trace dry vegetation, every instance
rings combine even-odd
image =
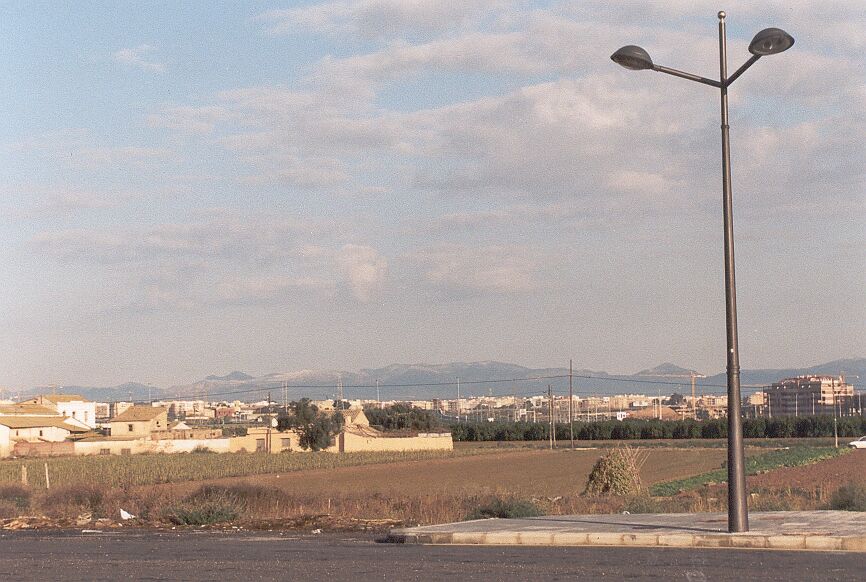
[[[606,451],[488,450],[471,449],[453,453],[414,454],[393,458],[379,456],[295,455],[262,455],[276,461],[261,459],[257,476],[215,478],[213,465],[232,461],[230,455],[173,455],[170,464],[186,458],[190,466],[183,465],[187,480],[194,475],[190,467],[200,467],[206,478],[181,482],[159,483],[170,478],[160,463],[169,456],[94,458],[93,463],[114,461],[130,463],[142,458],[152,466],[148,478],[123,470],[105,482],[105,469],[92,472],[71,471],[65,485],[53,485],[49,492],[36,484],[26,488],[8,481],[16,474],[0,463],[0,503],[0,518],[7,527],[48,523],[40,518],[10,519],[22,515],[47,515],[55,526],[116,527],[121,507],[138,517],[126,523],[168,527],[205,525],[280,528],[381,529],[396,524],[437,523],[459,520],[470,516],[592,513],[688,511],[725,511],[725,490],[713,485],[667,497],[651,497],[645,493],[624,496],[583,494],[592,467]],[[647,457],[640,470],[640,481],[644,487],[663,481],[691,476],[720,468],[726,455],[724,449],[652,449],[641,452]],[[756,488],[753,482],[752,510],[828,508],[833,492],[830,488]],[[267,475],[260,469],[270,462],[286,463]],[[35,475],[45,461],[38,461],[31,472]],[[844,457],[866,460],[859,452]],[[825,463],[842,463],[842,458],[815,465],[816,470]],[[752,478],[767,479],[776,472]],[[231,465],[223,476],[241,465]]]

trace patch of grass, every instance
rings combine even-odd
[[[541,511],[536,505],[529,501],[510,498],[502,498],[496,497],[479,506],[466,516],[465,520],[471,520],[493,518],[506,518],[511,519],[520,518],[537,517],[542,515]]]
[[[861,512],[866,511],[866,487],[862,484],[852,482],[839,488],[832,496],[830,502],[830,509]]]
[[[746,459],[746,475],[753,475],[784,467],[795,467],[815,463],[849,453],[850,449],[826,447],[794,447],[772,451]],[[727,468],[716,470],[686,478],[658,483],[650,487],[650,493],[655,496],[672,496],[679,492],[697,488],[708,484],[726,481],[727,477]]]

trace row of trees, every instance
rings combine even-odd
[[[425,410],[406,404],[396,404],[386,408],[366,407],[364,411],[371,425],[386,431],[410,430],[424,432],[431,431],[439,426],[437,419],[431,411]]]
[[[574,438],[581,440],[691,439],[710,438],[725,438],[727,434],[727,419],[704,420],[699,422],[692,420],[667,421],[655,420],[627,420],[621,421],[610,421],[583,423],[574,423]],[[760,418],[743,420],[743,430],[745,438],[785,438],[828,437],[834,435],[834,420],[832,416]],[[452,436],[455,441],[536,441],[549,439],[549,424],[517,422],[513,423],[458,423],[451,426]],[[866,434],[866,417],[845,417],[837,419],[839,437],[854,437]],[[569,424],[557,424],[555,437],[559,440],[568,440],[570,436]]]

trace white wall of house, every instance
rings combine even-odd
[[[0,424],[0,458],[8,457],[11,453],[12,448],[13,444],[11,440],[11,432],[9,428]]]
[[[57,409],[58,413],[65,417],[75,419],[90,428],[96,428],[96,402],[72,401],[70,402],[62,402],[57,404]]]

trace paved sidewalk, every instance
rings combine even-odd
[[[746,533],[727,534],[727,515],[719,513],[685,514],[575,515],[520,519],[487,519],[431,526],[391,529],[389,540],[400,543],[563,546],[635,546],[755,548],[789,550],[857,551],[866,553],[866,513],[839,511],[807,511],[803,512],[755,512],[750,514],[750,531]]]

